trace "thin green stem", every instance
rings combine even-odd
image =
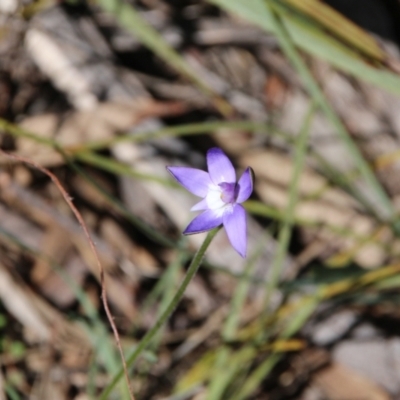
[[[188,124],[184,124],[176,126],[165,127],[152,131],[146,131],[133,134],[126,134],[114,137],[110,139],[98,141],[93,141],[70,149],[73,154],[89,150],[98,150],[107,148],[118,143],[132,142],[136,143],[158,139],[164,137],[187,136],[210,133],[223,128],[230,128],[238,130],[259,131],[269,131],[271,128],[270,124],[250,121],[213,121],[211,122],[205,122]]]
[[[176,241],[170,240],[164,235],[163,235],[129,211],[125,204],[115,198],[90,176],[71,158],[62,151],[61,152],[68,165],[87,182],[94,187],[97,191],[107,202],[110,207],[116,212],[124,217],[130,222],[148,238],[159,244],[167,247],[185,249],[181,245],[177,245]]]
[[[283,354],[277,353],[272,353],[265,361],[260,364],[246,381],[241,388],[230,400],[243,400],[248,399],[257,387],[259,383],[274,367],[281,358]]]
[[[249,259],[245,266],[244,270],[239,279],[239,282],[233,295],[230,306],[230,311],[222,329],[222,337],[225,342],[228,342],[234,340],[240,320],[240,313],[243,307],[252,284],[254,284],[251,280],[252,274],[261,255],[264,250],[266,240],[268,240],[268,231],[266,231],[260,237],[255,251]]]
[[[0,117],[0,129],[6,132],[15,137],[21,137],[28,138],[36,142],[52,147],[59,147],[60,145],[59,143],[52,139],[37,135],[19,127],[19,126],[8,121]]]
[[[195,255],[180,286],[174,296],[170,303],[151,329],[145,335],[128,358],[126,363],[128,367],[132,366],[142,352],[149,344],[159,330],[171,315],[179,303],[188,285],[195,275],[199,268],[202,260],[208,247],[218,231],[219,231],[219,228],[215,228],[209,232],[200,248]],[[114,377],[110,384],[105,389],[100,396],[98,400],[106,400],[108,396],[119,381],[123,376],[123,370],[122,368]]]
[[[307,114],[296,144],[295,153],[294,170],[289,189],[289,198],[285,213],[285,217],[278,236],[278,248],[272,264],[269,278],[267,284],[265,298],[265,306],[264,308],[267,312],[270,308],[268,307],[273,289],[277,286],[281,272],[282,267],[291,237],[291,233],[295,218],[295,208],[298,198],[298,185],[305,161],[308,136],[315,109],[313,104],[312,104]]]
[[[149,181],[158,183],[166,186],[173,187],[179,187],[178,184],[168,179],[160,177],[155,175],[145,174],[134,170],[130,165],[119,162],[109,157],[102,156],[96,153],[88,152],[83,152],[75,155],[76,159],[85,163],[92,166],[97,167],[105,171],[112,173],[116,175],[125,176],[129,176],[137,179]]]
[[[101,141],[94,141],[87,143],[64,148],[60,143],[52,139],[43,138],[16,125],[0,118],[0,130],[2,129],[14,137],[23,137],[48,146],[53,148],[71,161],[71,159],[80,157],[81,153],[87,152],[87,150],[98,150],[106,148],[116,143],[129,142],[142,142],[147,140],[151,140],[163,137],[170,137],[203,134],[208,134],[220,128],[232,128],[261,133],[268,132],[269,135],[274,135],[280,137],[289,144],[294,144],[294,138],[290,135],[281,131],[271,124],[248,121],[216,121],[201,123],[188,124],[163,128],[158,130],[138,133],[134,135],[124,135]],[[314,150],[311,147],[309,150],[310,154],[317,162],[320,168],[331,182],[350,191],[349,188],[354,187],[353,182],[358,175],[346,176],[336,171]],[[352,190],[351,193],[365,208],[375,215],[377,214],[365,197],[359,192]],[[121,171],[106,169],[104,163],[96,162],[96,166],[114,173],[127,173],[126,168]],[[85,162],[89,161],[81,158],[81,161]],[[91,163],[94,161],[92,156]]]

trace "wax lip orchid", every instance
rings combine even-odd
[[[208,173],[202,170],[186,167],[166,167],[178,182],[190,192],[204,199],[192,207],[190,211],[204,211],[193,219],[182,234],[194,234],[210,230],[223,224],[231,244],[242,257],[246,257],[247,245],[246,211],[241,204],[249,198],[253,190],[253,170],[249,167],[245,170],[238,182],[236,182],[236,175],[234,167],[223,151],[218,148],[211,148],[207,153],[207,159]]]

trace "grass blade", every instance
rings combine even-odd
[[[285,26],[296,45],[301,49],[328,62],[332,65],[358,78],[375,85],[391,93],[400,95],[400,77],[384,68],[377,68],[366,63],[360,54],[353,50],[334,38],[327,35],[317,26],[314,26],[298,17],[286,7],[282,7],[279,2],[274,1],[273,5],[275,9],[279,9],[280,15],[284,20]],[[207,0],[210,2],[226,10],[239,15],[270,33],[276,33],[272,15],[264,6],[264,0]]]

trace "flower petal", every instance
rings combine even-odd
[[[244,172],[238,182],[238,188],[239,186],[238,195],[235,202],[240,203],[241,203],[247,200],[250,196],[253,191],[253,172],[252,170],[249,166]]]
[[[208,170],[210,177],[214,184],[218,185],[218,184],[223,182],[232,183],[236,183],[236,175],[235,170],[231,162],[222,150],[218,148],[211,148],[207,153],[207,160]]]
[[[247,247],[246,218],[246,214],[244,209],[241,205],[237,204],[233,207],[232,212],[228,212],[224,213],[223,218],[223,223],[228,236],[230,242],[234,249],[244,258],[246,257]]]
[[[193,219],[183,233],[184,234],[193,234],[202,232],[210,230],[222,224],[222,217],[221,213],[219,213],[213,210],[207,210]]]
[[[199,202],[194,205],[190,210],[190,211],[194,211],[205,210],[209,209],[207,198],[204,198]]]
[[[208,188],[212,183],[209,174],[206,172],[198,169],[185,167],[167,167],[168,171],[172,174],[175,179],[190,192],[200,197],[205,197],[208,192]]]

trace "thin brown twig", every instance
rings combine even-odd
[[[102,301],[108,320],[113,331],[114,336],[120,355],[123,364],[124,372],[131,400],[135,400],[135,399],[129,378],[128,367],[123,352],[119,334],[109,307],[106,293],[105,276],[104,268],[101,263],[94,243],[91,237],[88,229],[80,213],[73,203],[71,198],[66,191],[56,176],[51,171],[31,160],[22,156],[8,153],[0,149],[0,153],[6,157],[13,160],[25,163],[35,168],[48,176],[57,187],[70,208],[74,214],[83,230],[92,251],[95,257],[100,274],[101,296]]]

